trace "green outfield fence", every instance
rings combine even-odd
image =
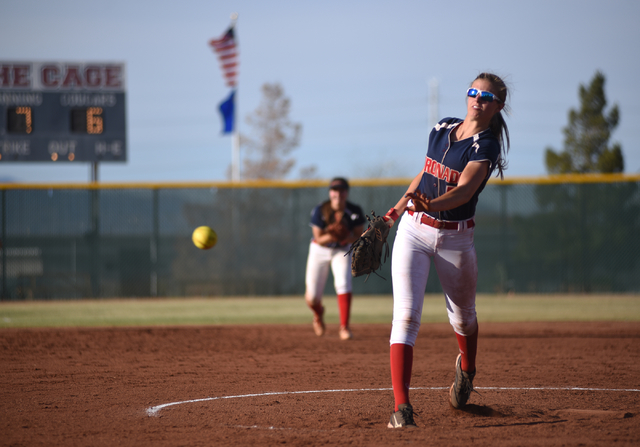
[[[311,208],[328,197],[327,181],[267,182],[163,184],[62,184],[48,185],[0,184],[1,242],[1,296],[3,300],[189,296],[303,295],[306,258],[311,232],[308,224]],[[490,180],[477,206],[475,242],[479,261],[479,293],[640,293],[640,175],[583,175]],[[410,179],[352,180],[350,199],[368,211],[384,214],[406,190]],[[390,260],[379,270],[382,277],[354,278],[355,294],[391,294]],[[190,240],[194,227],[208,225],[218,233],[218,244],[209,251],[198,250]],[[433,268],[426,293],[440,292],[437,274]],[[395,228],[390,235],[391,245],[395,236]],[[327,294],[333,289],[329,278]]]

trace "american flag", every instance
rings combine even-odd
[[[226,85],[233,88],[235,87],[238,73],[237,69],[238,65],[238,56],[237,47],[234,34],[233,27],[230,27],[228,31],[219,39],[212,39],[209,43],[217,54],[223,71],[223,75],[226,80]]]

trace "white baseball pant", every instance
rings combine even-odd
[[[425,291],[432,258],[445,296],[449,320],[455,332],[464,336],[473,335],[477,329],[476,309],[475,305],[477,276],[477,259],[473,240],[474,227],[461,230],[439,230],[419,222],[423,213],[405,213],[399,223],[392,252],[392,273],[394,306],[390,344],[400,343],[414,346],[420,327]]]
[[[309,247],[309,252],[307,261],[305,281],[306,285],[305,299],[311,305],[320,303],[321,302],[330,267],[334,278],[334,287],[337,295],[348,293],[352,292],[351,258],[351,254],[345,255],[349,249],[348,245],[344,247],[331,248],[322,246],[312,241]]]

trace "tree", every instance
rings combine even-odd
[[[534,187],[536,203],[535,211],[526,216],[519,217],[517,243],[511,258],[513,265],[526,266],[526,281],[546,287],[552,287],[553,277],[560,281],[561,290],[587,292],[601,290],[612,290],[626,280],[620,279],[638,270],[634,262],[630,267],[621,263],[603,263],[600,256],[615,247],[619,250],[626,245],[618,245],[619,241],[629,240],[629,222],[637,223],[640,210],[638,203],[638,185],[632,182],[604,182],[600,183],[580,182],[567,182],[548,185],[541,184]],[[574,173],[614,173],[623,171],[624,163],[620,144],[609,145],[609,139],[619,120],[619,112],[616,104],[605,114],[606,101],[604,90],[605,76],[597,71],[590,84],[579,88],[580,110],[569,110],[569,123],[563,130],[565,137],[563,152],[555,152],[549,147],[546,151],[546,163],[548,171],[555,174]],[[606,216],[619,216],[613,220]],[[633,246],[628,241],[626,246]]]
[[[609,140],[612,132],[618,124],[619,118],[618,106],[614,105],[605,117],[604,109],[607,104],[604,91],[605,77],[601,72],[596,72],[591,84],[586,87],[580,84],[579,93],[581,104],[580,110],[570,109],[568,118],[570,123],[563,130],[565,136],[563,152],[556,152],[551,148],[546,149],[545,160],[548,171],[553,174],[576,173],[615,173],[624,171],[624,162],[620,144],[616,143],[609,148]]]
[[[243,161],[243,171],[242,175],[244,179],[281,179],[286,177],[295,165],[295,159],[290,156],[293,150],[299,145],[302,128],[301,124],[292,122],[289,120],[290,100],[285,97],[283,87],[277,83],[273,84],[265,83],[262,87],[262,101],[256,110],[246,118],[247,124],[253,129],[252,136],[240,134],[240,146],[246,150],[246,155]],[[301,177],[312,177],[315,172],[315,166],[301,169]]]

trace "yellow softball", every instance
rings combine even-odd
[[[214,230],[207,226],[198,226],[193,232],[192,236],[192,240],[194,244],[197,248],[205,250],[211,248],[216,245],[217,241],[217,235]]]

